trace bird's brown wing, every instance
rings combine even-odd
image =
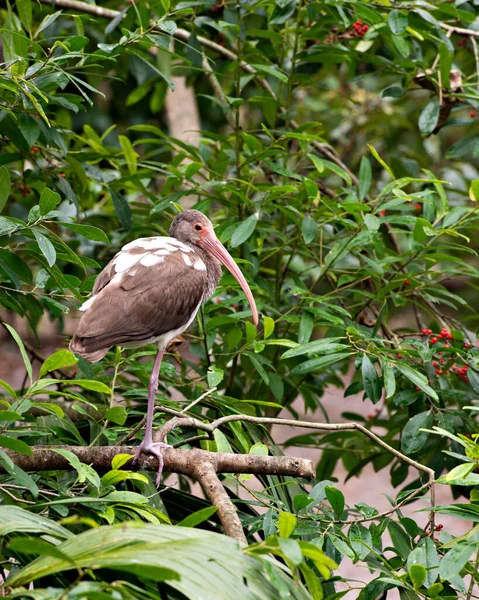
[[[73,351],[92,361],[99,360],[111,346],[129,343],[140,343],[186,326],[194,315],[203,299],[207,281],[207,269],[197,267],[204,265],[200,260],[199,266],[194,252],[184,253],[180,249],[163,256],[163,263],[144,265],[138,261],[128,268],[117,273],[114,259],[99,276],[99,282],[95,285],[91,303],[82,316],[70,346]],[[154,252],[144,253],[140,256],[154,256]]]

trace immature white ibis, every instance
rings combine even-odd
[[[142,451],[156,456],[159,464],[157,480],[159,485],[163,464],[161,450],[166,444],[153,442],[152,424],[161,362],[167,345],[191,324],[199,308],[213,293],[221,277],[221,263],[232,273],[245,293],[251,307],[254,324],[258,325],[258,315],[253,295],[242,273],[230,255],[215,235],[210,219],[197,210],[184,210],[175,217],[170,228],[170,236],[141,238],[127,244],[110,262],[96,279],[91,296],[80,308],[83,313],[70,344],[71,350],[91,362],[96,362],[103,358],[111,347],[117,345],[130,348],[148,344],[157,344],[158,350],[149,382],[145,436],[133,459],[137,461]]]

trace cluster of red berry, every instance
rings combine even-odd
[[[432,345],[436,344],[439,340],[443,339],[444,340],[452,340],[453,336],[446,328],[442,328],[440,333],[436,336],[431,337],[430,341],[431,345]],[[423,329],[422,332],[423,334],[428,335],[432,334],[432,330],[428,329],[429,330]],[[452,346],[448,343],[446,343],[444,347],[449,348]]]
[[[30,186],[24,186],[20,184],[18,187],[19,190],[23,198],[24,196],[24,199],[27,195],[31,193],[31,189]]]
[[[352,24],[352,27],[355,31],[350,33],[351,37],[361,37],[365,35],[369,29],[369,26],[363,23],[364,22],[359,20]]]
[[[463,367],[457,367],[454,363],[450,369],[450,371],[456,374],[459,378],[461,380],[467,383],[469,382],[469,378],[467,376],[468,366],[466,365],[461,366]]]
[[[463,36],[461,40],[459,40],[457,45],[458,45],[459,48],[464,47],[465,50],[470,53],[472,52],[472,47],[470,43],[469,38],[468,36]]]

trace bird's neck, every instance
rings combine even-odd
[[[186,242],[187,245],[191,247],[194,252],[202,259],[206,267],[208,284],[205,293],[204,300],[208,299],[213,293],[222,276],[221,263],[208,251],[195,244]]]

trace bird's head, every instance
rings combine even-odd
[[[258,326],[258,314],[254,298],[250,289],[242,273],[226,249],[217,238],[210,220],[203,214],[197,210],[187,209],[176,215],[171,224],[170,229],[170,235],[175,238],[185,243],[193,244],[202,248],[223,264],[236,279],[244,292],[251,307],[254,324]]]

